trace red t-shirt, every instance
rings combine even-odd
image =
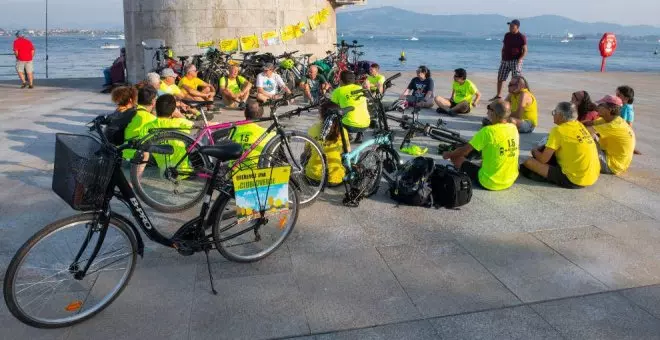
[[[18,58],[17,56],[18,61],[28,62],[33,60],[32,52],[34,48],[33,44],[28,40],[22,37],[18,37],[14,42],[13,49],[18,52]]]
[[[509,32],[505,34],[503,41],[504,44],[503,55],[502,57],[504,61],[508,61],[515,60],[519,59],[522,54],[523,45],[524,46],[528,43],[525,35],[521,33],[513,34]]]

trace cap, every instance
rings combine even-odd
[[[21,30],[17,30],[15,34],[16,37],[19,38],[17,37],[22,37],[24,36],[24,32]]]
[[[600,100],[595,103],[598,104],[602,104],[604,103],[613,104],[618,106],[622,106],[623,104],[622,100],[619,98],[615,96],[609,95],[607,95]]]
[[[517,19],[515,19],[509,22],[507,22],[508,25],[512,25],[512,24],[517,26],[520,27],[520,21]]]
[[[173,69],[170,68],[166,68],[162,70],[160,75],[162,79],[163,78],[170,77],[175,77],[176,79],[176,74],[173,70]]]
[[[265,63],[263,67],[263,70],[274,70],[274,64],[269,62],[270,63]]]

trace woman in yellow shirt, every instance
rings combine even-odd
[[[344,140],[347,144],[347,150],[350,151],[349,136],[347,130],[335,122],[324,140],[321,139],[325,120],[334,112],[340,109],[339,105],[331,102],[327,102],[319,109],[320,117],[320,121],[312,126],[308,131],[310,137],[315,138],[323,147],[323,151],[327,158],[328,174],[328,186],[336,186],[342,184],[345,174],[345,169],[343,165],[341,156],[343,152],[342,145],[342,141],[340,133],[344,135]],[[305,173],[308,178],[314,181],[320,182],[323,171],[323,162],[319,153],[313,153],[310,157],[305,166]]]
[[[506,100],[510,104],[511,116],[509,121],[517,126],[519,133],[532,133],[538,124],[538,105],[535,97],[529,88],[527,80],[521,76],[513,77],[508,86],[510,92]]]

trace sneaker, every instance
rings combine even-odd
[[[357,134],[356,132],[356,137],[354,138],[353,143],[359,144],[362,143],[363,139],[363,134],[362,132],[358,132]]]
[[[27,87],[27,83],[24,82],[24,84],[23,82],[20,88],[22,89]]]
[[[31,83],[28,87],[29,89],[33,89],[34,87]]]
[[[438,107],[436,110],[437,113],[442,114],[446,114],[447,112],[448,111],[441,107]]]
[[[495,96],[488,101],[490,102],[501,99],[503,98],[500,96]]]

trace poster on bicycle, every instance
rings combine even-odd
[[[290,166],[258,169],[249,169],[236,172],[232,177],[234,186],[237,214],[238,223],[244,223],[260,217],[261,211],[265,211],[265,217],[271,217],[286,216],[289,208],[289,190],[288,186],[291,170]],[[280,221],[283,226],[287,221]]]

